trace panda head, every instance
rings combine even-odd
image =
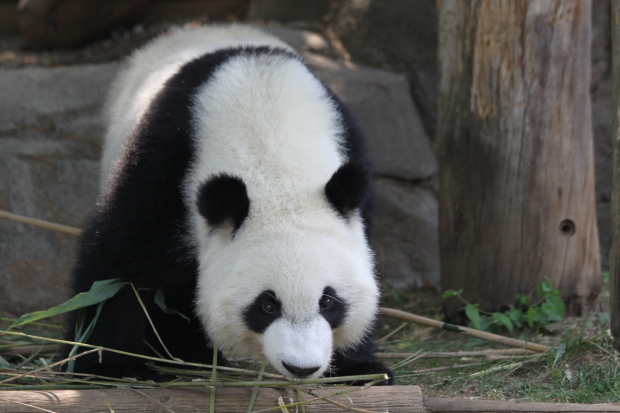
[[[212,176],[199,186],[196,205],[199,217],[203,222],[202,241],[199,253],[199,274],[196,308],[209,338],[220,350],[229,351],[266,361],[283,375],[302,378],[319,377],[327,372],[334,350],[352,348],[361,341],[373,324],[378,302],[378,288],[374,277],[373,258],[366,239],[360,209],[368,197],[367,170],[362,166],[349,162],[340,167],[318,194],[309,194],[302,207],[291,206],[275,211],[273,203],[261,206],[261,199],[252,199],[242,178],[226,174]]]

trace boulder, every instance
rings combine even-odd
[[[339,37],[354,61],[372,66],[405,74],[411,84],[411,92],[422,116],[426,132],[434,140],[436,125],[437,89],[437,20],[435,0],[340,0],[329,25]]]
[[[247,20],[276,20],[281,22],[302,21],[319,21],[328,12],[330,0],[251,0],[248,7]]]
[[[34,68],[0,72],[0,170],[0,209],[35,218],[80,227],[96,198],[101,139],[103,131],[99,113],[103,97],[119,64],[105,64],[44,69]],[[23,313],[50,307],[66,299],[64,286],[74,258],[76,237],[0,219],[0,308],[0,313],[16,316]]]
[[[119,67],[118,63],[0,71],[0,177],[0,208],[18,214],[73,226],[80,227],[97,197],[99,162],[103,132],[100,110],[110,83]],[[418,113],[409,98],[407,82],[404,76],[364,67],[348,67],[322,56],[306,52],[307,61],[317,74],[350,108],[367,134],[372,159],[375,164],[377,203],[373,243],[377,253],[379,274],[394,285],[436,285],[438,272],[436,199],[433,192],[415,184],[435,175],[436,168],[432,153]],[[0,219],[0,313],[13,315],[48,308],[66,299],[64,288],[74,259],[75,237]],[[296,46],[305,50],[315,48],[302,41]],[[297,39],[312,38],[312,34],[297,34]]]
[[[72,47],[77,46],[105,33],[113,26],[123,21],[150,0],[109,0],[105,1],[93,0],[20,0],[18,4],[18,24],[21,31],[30,46],[39,48],[48,47]]]
[[[414,285],[418,287],[437,287],[439,282],[438,215],[437,199],[433,191],[410,182],[386,178],[376,177],[374,183],[376,213],[372,228],[372,245],[376,255],[378,273],[383,281],[388,282],[396,289]]]

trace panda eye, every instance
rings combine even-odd
[[[334,300],[332,297],[325,295],[324,295],[319,302],[319,303],[321,310],[327,310],[334,306]]]
[[[262,311],[268,314],[272,315],[276,313],[276,307],[272,302],[266,301],[262,303]]]

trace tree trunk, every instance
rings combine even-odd
[[[480,0],[464,1],[438,0],[439,40],[438,153],[440,168],[440,201],[439,222],[442,289],[463,289],[463,297],[487,310],[500,310],[515,305],[515,293],[531,294],[543,280],[550,278],[568,305],[569,313],[580,313],[596,298],[600,290],[599,254],[595,202],[591,115],[589,88],[590,71],[591,3],[587,0]],[[446,302],[447,315],[454,320],[463,304],[453,299]]]
[[[612,130],[613,158],[613,182],[614,186],[611,203],[613,226],[613,241],[610,253],[610,297],[611,331],[614,338],[614,346],[616,350],[620,350],[620,142],[617,142],[620,138],[620,44],[620,0],[612,0],[611,4],[612,14],[612,74],[613,96],[612,118],[613,124]]]

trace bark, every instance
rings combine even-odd
[[[611,331],[614,338],[614,347],[620,351],[620,197],[620,142],[617,142],[620,138],[620,62],[620,0],[612,0],[611,4],[612,12],[612,78],[613,92],[612,125],[613,136],[613,187],[611,206],[613,229],[613,241],[610,253],[610,299]]]
[[[515,293],[531,294],[544,279],[550,278],[566,302],[570,313],[581,313],[596,298],[600,290],[599,252],[595,208],[591,113],[589,89],[590,70],[591,4],[589,0],[543,1],[480,0],[462,1],[439,0],[439,40],[438,153],[440,168],[440,201],[439,222],[442,289],[462,289],[465,298],[487,310],[500,310],[515,305]],[[445,303],[449,318],[455,319],[462,304],[454,299]]]

